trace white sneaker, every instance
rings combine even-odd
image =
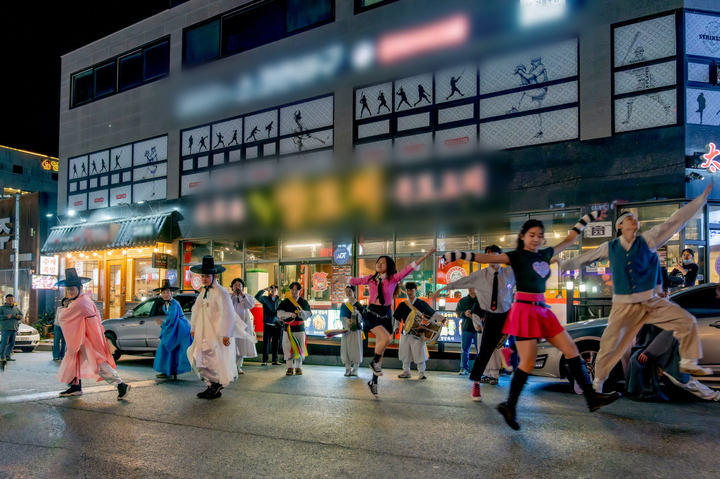
[[[358,376],[358,368],[355,368],[351,370],[350,375],[351,376],[356,376],[354,377]]]
[[[408,371],[403,371],[402,373],[398,375],[398,378],[410,378],[412,377],[410,372]]]
[[[596,377],[593,381],[593,389],[594,389],[596,393],[602,394],[603,392],[604,381]],[[577,384],[577,382],[574,383]]]
[[[458,374],[459,375],[468,375],[469,373],[467,369],[463,368],[462,367]]]
[[[346,368],[345,371],[344,375],[345,377],[349,377],[351,374],[351,368]]]
[[[681,359],[679,368],[680,372],[689,374],[693,376],[705,376],[713,374],[713,370],[709,368],[704,368],[698,365],[696,359]]]

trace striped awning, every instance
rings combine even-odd
[[[169,213],[78,224],[51,228],[48,238],[41,249],[41,253],[48,254],[105,250],[154,245],[159,242],[170,243],[180,236],[178,221],[183,218],[177,211]]]

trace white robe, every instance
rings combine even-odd
[[[414,362],[417,364],[423,363],[428,360],[429,356],[425,341],[424,341],[416,336],[408,334],[402,334],[400,340],[398,356],[399,358],[404,364]]]
[[[343,334],[341,338],[341,347],[340,356],[343,364],[349,367],[354,364],[359,365],[362,361],[363,357],[362,344],[362,330],[358,329],[357,331],[349,331]],[[349,318],[341,317],[343,328],[348,328]]]
[[[239,317],[245,324],[245,332],[249,335],[255,337],[254,324],[252,313],[249,311],[255,306],[255,299],[250,295],[246,293],[244,298],[232,294],[231,299],[235,311]],[[236,338],[236,357],[252,358],[257,357],[257,350],[255,344],[258,341],[252,342],[244,338]]]
[[[187,352],[188,358],[194,370],[201,377],[199,369],[206,368],[217,371],[217,381],[225,387],[238,377],[236,363],[236,352],[235,341],[231,340],[229,347],[222,344],[223,337],[234,338],[245,338],[253,343],[257,342],[256,338],[247,334],[245,322],[235,313],[229,293],[214,280],[208,293],[208,297],[204,300],[205,288],[201,292],[192,308],[191,323],[191,330],[194,334],[194,340]]]

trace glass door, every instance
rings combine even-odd
[[[125,285],[123,265],[124,260],[108,260],[108,275],[107,273],[108,283],[107,294],[105,311],[108,313],[105,319],[116,318],[121,318],[125,313]]]

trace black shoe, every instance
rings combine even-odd
[[[118,388],[118,393],[117,400],[122,400],[126,398],[128,394],[132,387],[130,385],[123,383],[122,383],[118,385],[117,390]]]
[[[83,394],[81,387],[82,386],[76,385],[70,385],[69,389],[68,389],[64,391],[59,394],[60,397],[64,397],[79,396]]]
[[[379,398],[378,394],[378,390],[377,383],[372,383],[374,382],[370,381],[367,383],[371,392],[375,397],[376,399]]]
[[[156,378],[161,379],[169,379],[172,377],[169,375],[167,375],[163,373],[156,375]]]
[[[7,361],[16,361],[16,360],[10,357],[4,359]]]
[[[197,394],[197,397],[200,398],[206,398],[207,395],[210,391],[212,387],[213,386],[207,386],[206,390]]]
[[[617,392],[613,392],[609,394],[605,394],[595,393],[594,397],[588,398],[588,408],[590,412],[594,412],[601,408],[614,402],[623,396]]]
[[[223,388],[223,386],[219,383],[212,383],[207,394],[203,397],[206,399],[213,399],[221,397],[221,393],[220,392]]]
[[[267,362],[263,362],[262,361],[261,366],[267,366],[268,364]]]
[[[503,402],[497,406],[497,410],[503,417],[505,421],[512,429],[516,431],[520,429],[520,425],[516,421],[515,411],[510,408],[507,403]]]

